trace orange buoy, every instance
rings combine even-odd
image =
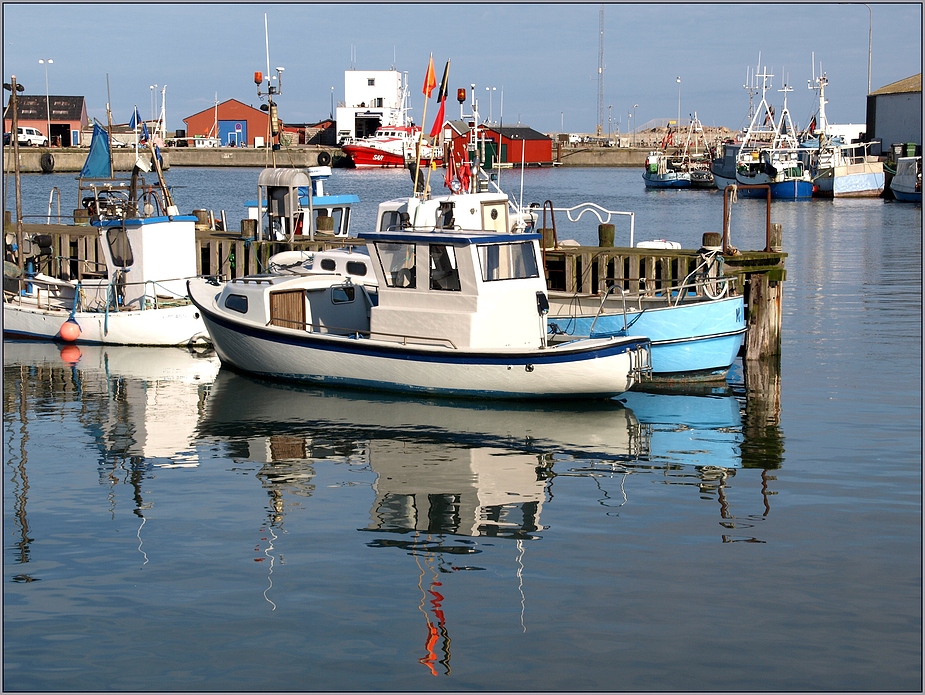
[[[80,359],[82,355],[79,347],[73,344],[71,344],[63,347],[60,352],[60,356],[63,362],[71,366],[75,365]]]
[[[59,332],[61,339],[67,342],[74,342],[81,335],[81,330],[77,322],[72,319],[68,319],[61,327]]]

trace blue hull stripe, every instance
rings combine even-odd
[[[353,339],[341,336],[329,337],[308,333],[302,334],[284,334],[254,326],[231,321],[207,309],[194,300],[192,301],[202,313],[204,319],[221,327],[258,340],[310,349],[427,363],[471,365],[548,364],[559,364],[617,355],[646,346],[650,342],[645,338],[628,338],[616,341],[612,344],[597,344],[566,352],[553,348],[540,352],[533,350],[521,352],[469,351],[447,349],[445,354],[437,353],[408,346],[387,346],[380,343],[374,344],[363,338]]]

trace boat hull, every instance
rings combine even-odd
[[[350,157],[356,167],[361,168],[400,168],[405,166],[405,158],[403,153],[397,153],[356,145],[344,145],[342,149],[346,155]]]
[[[550,315],[549,321],[569,335],[590,335],[594,337],[623,334],[625,324],[632,333],[646,336],[651,340],[652,378],[660,379],[693,381],[724,378],[739,352],[746,330],[744,300],[740,295],[716,300],[704,301],[673,307],[651,308],[641,312],[627,312],[625,322],[623,313],[605,313],[598,317],[593,313],[575,317]]]
[[[922,203],[922,195],[921,191],[915,192],[916,191],[910,192],[893,187],[891,189],[896,200],[903,202]]]
[[[671,188],[682,189],[691,188],[692,186],[689,175],[680,174],[673,172],[666,174],[651,174],[647,171],[642,174],[646,188],[662,189]]]
[[[884,189],[884,172],[866,172],[841,174],[836,170],[833,174],[831,170],[815,178],[816,190],[814,194],[818,197],[830,198],[839,197],[879,197]]]
[[[75,312],[73,317],[80,329],[78,337],[71,342],[82,344],[135,345],[144,346],[184,346],[196,344],[207,344],[209,340],[206,328],[195,306],[188,304],[170,308],[113,312]],[[4,303],[4,320],[3,331],[5,335],[22,338],[53,340],[63,340],[60,329],[72,316],[68,311],[42,309],[13,303]]]
[[[739,179],[735,182],[739,185],[769,185],[772,199],[783,200],[804,200],[812,198],[815,186],[812,181],[803,179],[774,182],[751,179]],[[764,189],[747,189],[739,188],[738,193],[739,197],[754,198],[763,198],[767,195]]]
[[[578,341],[544,349],[500,349],[466,350],[427,345],[413,346],[396,342],[344,336],[252,324],[223,315],[214,307],[215,288],[202,281],[189,281],[190,296],[201,311],[217,354],[230,367],[266,378],[343,387],[442,396],[511,399],[520,398],[609,398],[629,390],[635,381],[635,370],[649,368],[649,340],[638,337]]]

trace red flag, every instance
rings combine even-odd
[[[432,54],[431,54],[423,86],[423,94],[428,98],[430,98],[432,92],[436,86],[436,81],[433,62]]]
[[[445,103],[447,98],[448,86],[448,75],[450,64],[449,59],[446,64],[441,83],[440,90],[438,94],[439,109],[429,135],[435,138],[442,128],[444,119]]]

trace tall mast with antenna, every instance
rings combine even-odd
[[[596,129],[596,135],[601,137],[604,118],[604,84],[603,80],[604,66],[604,5],[600,5],[599,20],[599,55],[598,78],[597,122]]]

